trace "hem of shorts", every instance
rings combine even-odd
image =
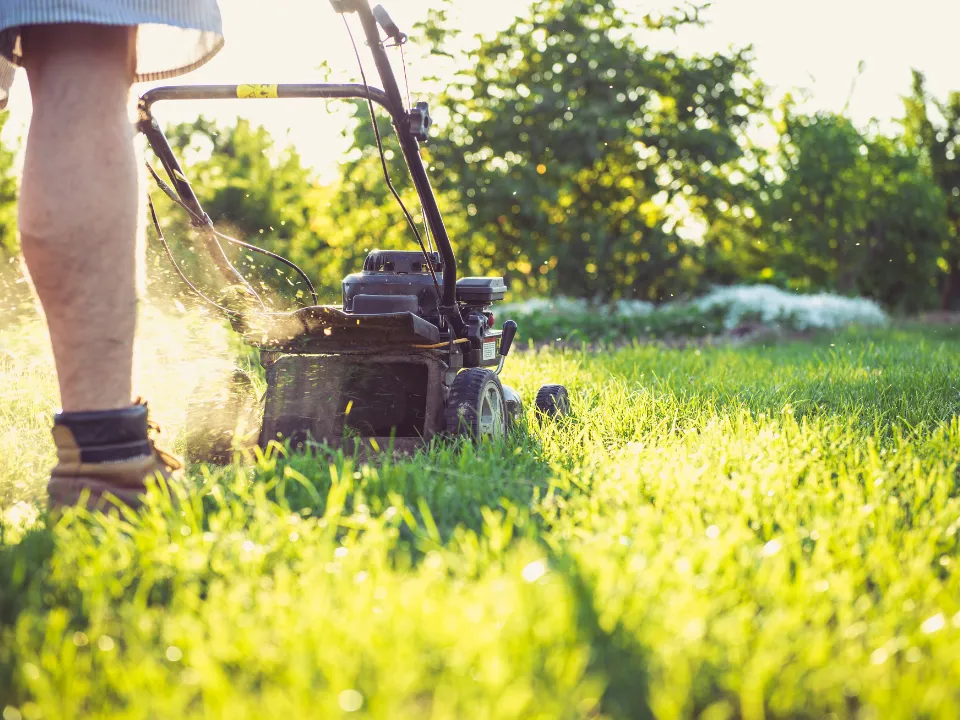
[[[148,82],[172,78],[187,74],[199,68],[208,62],[219,53],[224,46],[225,42],[223,36],[219,35],[217,41],[213,47],[192,63],[167,70],[156,71],[136,74],[134,80],[136,82]],[[187,29],[200,30],[197,28],[182,28]],[[215,32],[213,31],[200,31],[203,32]]]
[[[168,70],[150,72],[135,75],[134,79],[135,83],[149,82],[169,79],[190,73],[210,61],[223,48],[225,43],[224,39],[221,34],[212,48],[195,61],[189,64]],[[0,88],[0,112],[6,111],[9,100],[9,89]],[[19,64],[7,58],[3,58],[15,65]],[[182,28],[198,30],[197,28]],[[212,31],[200,31],[204,32],[214,32]]]
[[[153,25],[160,25],[183,30],[189,30],[217,35],[217,39],[214,45],[194,62],[167,70],[162,70],[136,74],[133,82],[148,82],[176,77],[193,71],[204,65],[220,52],[224,46],[225,42],[222,32],[217,30],[210,30],[190,25],[174,24],[167,22],[139,22],[134,24],[115,22],[97,22],[71,21],[57,24],[93,24],[114,27]],[[8,57],[3,54],[3,59],[15,66],[22,67],[19,56]],[[36,25],[40,25],[48,23],[26,23],[0,28],[0,31]],[[7,98],[8,92],[0,91],[0,102]]]
[[[151,15],[147,13],[139,13],[139,17],[131,20],[119,20],[111,18],[100,18],[78,14],[71,17],[53,22],[36,21],[31,19],[14,17],[5,19],[0,26],[0,32],[32,26],[60,24],[71,25],[76,24],[97,25],[109,27],[137,27],[145,25],[154,25],[218,35],[218,41],[212,50],[204,54],[200,60],[178,69],[167,71],[158,71],[136,76],[136,81],[140,82],[174,76],[192,71],[211,59],[224,46],[222,21],[215,26],[205,26],[189,20],[178,21]],[[21,68],[20,58],[16,56],[4,56],[5,60]]]

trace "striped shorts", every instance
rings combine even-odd
[[[22,63],[20,28],[29,25],[74,23],[126,26],[139,26],[137,80],[142,81],[163,79],[187,72],[198,67],[215,55],[223,45],[221,17],[216,0],[0,0],[0,110],[5,106],[16,67]]]

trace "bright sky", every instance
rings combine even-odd
[[[657,45],[665,42],[687,52],[709,52],[753,43],[758,74],[778,94],[801,86],[812,91],[809,109],[842,110],[859,61],[866,64],[848,110],[861,125],[874,116],[884,121],[901,114],[900,97],[909,92],[911,67],[926,72],[931,90],[941,97],[951,90],[960,90],[960,0],[714,0],[705,29],[686,29],[676,39],[661,35]],[[323,81],[318,65],[329,62],[332,81],[356,79],[355,61],[341,21],[325,0],[221,0],[227,45],[207,66],[179,81],[193,83],[258,83]],[[324,113],[321,105],[307,101],[213,101],[158,105],[155,111],[161,122],[186,120],[201,113],[229,122],[239,112],[264,125],[276,136],[295,143],[306,163],[328,175],[343,149],[336,122]],[[468,34],[492,32],[504,26],[525,6],[524,0],[457,0],[458,23]],[[407,28],[429,9],[432,0],[382,0],[402,29]],[[19,77],[13,91],[11,134],[24,127],[30,113],[24,78]],[[670,0],[622,0],[623,5],[632,9],[669,6]]]

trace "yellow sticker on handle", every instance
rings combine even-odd
[[[251,98],[278,98],[277,90],[278,86],[275,84],[270,85],[254,84],[237,85],[237,97],[242,99]]]

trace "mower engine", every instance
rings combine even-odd
[[[434,277],[442,278],[443,267],[439,253],[428,253],[429,267],[423,254],[416,251],[389,251],[373,250],[365,260],[362,272],[349,275],[343,280],[343,308],[346,313],[359,314],[410,312],[435,325],[440,325],[439,297]],[[496,365],[501,333],[492,330],[495,316],[489,310],[493,303],[504,298],[506,288],[502,277],[469,277],[459,279],[456,284],[456,297],[461,309],[461,314],[468,326],[468,337],[482,341],[468,346],[464,360],[466,367]]]

